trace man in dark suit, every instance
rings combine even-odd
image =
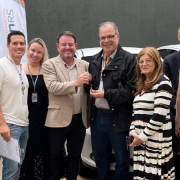
[[[172,122],[172,144],[173,148],[174,158],[176,173],[176,179],[180,179],[178,177],[180,176],[178,172],[178,160],[179,158],[177,157],[178,151],[178,144],[179,140],[175,133],[175,125],[176,107],[176,102],[178,86],[178,82],[180,66],[180,51],[169,55],[164,58],[163,64],[164,70],[164,74],[168,76],[172,83],[173,90],[173,94],[170,106],[170,114]]]

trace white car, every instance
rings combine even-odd
[[[81,175],[86,175],[88,168],[95,169],[96,167],[96,166],[92,150],[91,143],[91,132],[89,127],[86,131],[86,135],[82,152],[81,156],[81,160],[80,164],[79,173]],[[75,54],[75,55],[77,58],[85,60],[89,62],[92,58],[92,56],[100,52],[101,48],[99,47],[94,47],[96,48],[92,48],[78,49]],[[123,47],[123,49],[129,52],[135,56],[142,50],[142,48],[130,47]],[[113,170],[115,169],[115,157],[113,152],[112,151],[111,165],[110,169]],[[130,172],[132,172],[132,162],[133,150],[134,149],[130,148],[131,160]]]
[[[91,60],[92,56],[96,54],[101,51],[102,48],[98,47],[93,47],[95,48],[88,48],[80,49],[76,50],[75,56],[80,59],[86,60],[88,62]],[[122,47],[123,49],[129,52],[135,56],[139,53],[142,48],[132,47]]]
[[[166,56],[175,52],[176,52],[180,51],[180,44],[174,44],[176,45],[172,45],[162,46],[156,49],[159,51],[159,52],[163,60],[165,58],[163,57],[167,57]]]

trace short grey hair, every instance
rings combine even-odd
[[[114,22],[106,21],[108,22],[101,23],[99,26],[99,31],[100,29],[100,28],[108,24],[112,25],[114,27],[115,33],[119,34],[119,32],[117,26]]]

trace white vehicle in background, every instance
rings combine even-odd
[[[163,59],[168,55],[173,53],[176,52],[180,51],[180,44],[174,44],[176,45],[172,45],[162,46],[156,49],[158,50],[160,54],[162,59]]]
[[[83,148],[81,155],[81,159],[79,173],[82,176],[87,174],[88,172],[88,168],[93,169],[97,168],[96,167],[95,161],[92,150],[91,143],[91,132],[89,127],[86,131],[86,135]],[[96,54],[101,51],[101,49],[100,47],[96,47],[94,48],[90,48],[80,49],[76,50],[75,56],[80,59],[81,59],[85,60],[89,62],[92,58],[92,56]],[[136,57],[139,52],[140,52],[142,48],[130,47],[121,47],[125,50],[131,53],[132,54]],[[112,153],[111,160],[111,164],[110,168],[111,170],[115,170],[115,157],[113,151]],[[130,168],[130,172],[134,171],[133,170],[132,165],[133,150],[134,149],[130,148],[131,160],[130,164],[131,164]]]
[[[80,49],[76,50],[75,56],[80,59],[86,60],[88,62],[93,58],[91,57],[101,51],[102,48],[98,47],[93,47],[95,48],[88,48]],[[142,48],[130,47],[122,47],[123,49],[129,52],[135,56],[139,53]]]

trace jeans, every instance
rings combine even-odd
[[[127,135],[128,135],[128,131],[124,132],[122,132],[114,133],[112,127],[112,121],[111,114],[106,113],[106,114],[102,113],[98,110],[97,109],[95,118],[94,123],[91,128],[91,136],[93,155],[94,155],[98,173],[99,177],[99,180],[109,180],[111,179],[110,168],[110,162],[112,150],[113,149],[115,153],[115,179],[118,180],[129,180],[129,170],[130,156],[129,151],[127,148],[125,140]]]
[[[20,164],[17,162],[11,160],[7,158],[3,157],[3,167],[2,176],[2,180],[17,180],[19,179],[20,169],[21,165],[25,155],[26,145],[27,145],[28,133],[28,126],[20,126],[13,124],[8,124],[9,127],[11,132],[14,132],[14,134],[11,134],[11,138],[18,140],[20,149]]]

